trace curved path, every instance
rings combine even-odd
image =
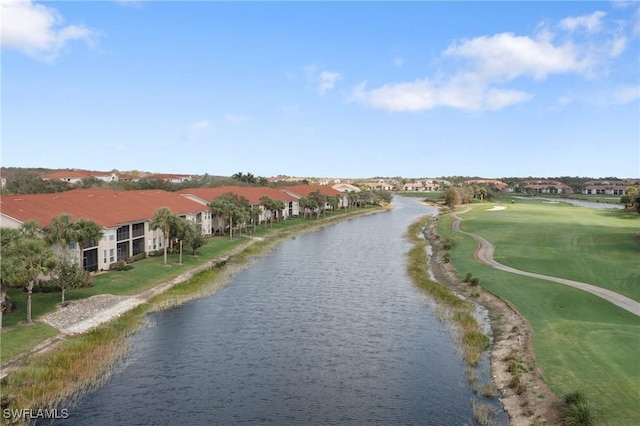
[[[496,269],[525,276],[547,280],[566,285],[588,292],[604,299],[636,315],[640,316],[640,303],[613,291],[582,282],[540,274],[519,270],[502,264],[494,260],[493,256],[495,247],[489,241],[478,235],[460,230],[459,226],[462,220],[456,213],[450,213],[454,220],[451,225],[453,230],[470,236],[478,242],[479,246],[474,255],[476,259],[483,263]],[[468,212],[470,208],[460,212],[460,214]]]

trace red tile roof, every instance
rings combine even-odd
[[[0,200],[0,213],[23,222],[34,220],[41,226],[49,225],[52,218],[62,214],[69,214],[74,221],[81,218],[92,220],[102,226],[108,228],[119,226],[120,224],[151,219],[155,211],[162,207],[168,207],[172,212],[177,214],[194,213],[207,210],[205,206],[174,193],[161,190],[151,190],[117,191],[109,189],[96,188],[98,189],[78,189],[64,192],[47,194],[1,195]]]
[[[297,199],[281,191],[267,187],[252,187],[230,186],[223,186],[221,187],[208,187],[190,188],[178,191],[183,195],[193,195],[208,202],[212,201],[223,194],[230,192],[240,195],[248,199],[249,203],[252,205],[256,205],[260,203],[260,198],[265,195],[275,200],[280,200],[284,202],[296,201]]]

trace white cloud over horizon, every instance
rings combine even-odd
[[[628,38],[616,31],[606,31],[605,12],[597,11],[588,15],[564,18],[557,26],[562,32],[557,34],[546,24],[540,24],[533,35],[517,35],[513,33],[501,33],[454,41],[440,54],[454,71],[441,72],[437,75],[448,75],[444,78],[420,78],[407,82],[386,83],[369,89],[366,81],[357,84],[346,101],[360,101],[376,109],[391,111],[422,111],[440,107],[450,107],[465,110],[497,110],[513,105],[530,101],[535,94],[504,86],[526,76],[536,82],[542,82],[551,75],[576,74],[588,79],[595,77],[612,58],[620,56],[627,48]],[[583,38],[571,37],[580,30],[584,30]],[[592,35],[607,33],[597,38]]]
[[[74,40],[83,41],[91,46],[97,34],[85,25],[64,25],[64,19],[56,9],[35,3],[30,0],[3,0],[1,5],[2,29],[2,47],[17,50],[36,59],[51,63],[57,58],[61,51],[69,42]]]

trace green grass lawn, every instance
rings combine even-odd
[[[476,261],[472,256],[478,244],[469,237],[450,231],[450,216],[440,216],[438,230],[441,235],[457,241],[451,252],[451,260],[461,276],[469,272],[478,277],[483,287],[510,301],[533,327],[532,341],[538,365],[542,370],[544,379],[558,395],[574,391],[582,391],[598,410],[598,424],[617,425],[633,425],[640,423],[640,318],[593,295],[567,286],[495,270]],[[622,212],[610,212],[536,202],[519,202],[502,211],[486,211],[496,204],[479,204],[470,212],[463,215],[462,229],[481,235],[497,245],[496,257],[500,262],[518,268],[600,284],[594,280],[608,277],[600,268],[615,272],[617,277],[633,276],[637,269],[640,244],[635,238],[640,219]],[[608,279],[609,288],[625,289],[628,294],[637,295],[637,290]],[[594,247],[605,243],[609,250]],[[575,257],[589,257],[588,263]],[[588,236],[587,227],[593,232]]]

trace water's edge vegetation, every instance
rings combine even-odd
[[[413,223],[406,232],[405,237],[413,246],[407,254],[407,272],[416,286],[427,293],[438,305],[446,310],[446,319],[451,321],[458,330],[458,338],[463,357],[467,364],[473,367],[477,365],[483,354],[490,344],[490,339],[483,331],[481,326],[476,320],[474,316],[475,305],[457,295],[449,288],[430,279],[428,271],[427,240],[420,236],[430,216],[423,216]]]

